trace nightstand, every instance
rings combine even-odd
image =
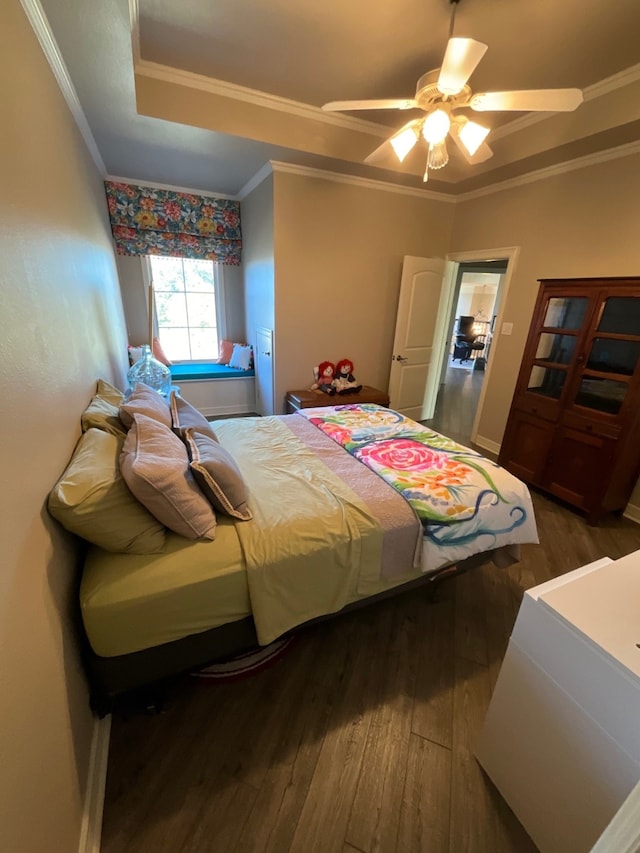
[[[296,390],[287,392],[285,401],[287,414],[291,414],[300,409],[316,407],[367,403],[380,405],[385,407],[389,407],[389,397],[387,393],[369,386],[363,386],[360,392],[356,394],[337,395],[331,396],[319,390]]]

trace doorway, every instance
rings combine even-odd
[[[449,316],[446,321],[447,330],[443,342],[444,347],[437,399],[433,418],[423,423],[465,445],[471,444],[474,437],[474,428],[488,365],[490,361],[493,340],[497,330],[497,318],[504,295],[504,286],[509,258],[461,261],[457,266]]]

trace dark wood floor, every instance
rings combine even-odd
[[[541,545],[523,546],[522,561],[507,571],[489,565],[445,583],[437,603],[430,603],[423,591],[407,593],[304,630],[285,658],[249,680],[218,686],[189,677],[175,686],[161,715],[114,716],[103,827],[103,853],[226,853],[247,851],[353,853],[406,851],[410,853],[525,853],[536,849],[472,755],[524,590],[604,555],[616,558],[640,548],[640,526],[614,516],[590,529],[579,515],[534,493]]]

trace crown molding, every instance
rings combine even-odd
[[[640,63],[639,63],[587,87],[583,91],[584,101],[589,101],[603,96],[640,80]],[[500,126],[491,132],[491,139],[499,139],[512,134],[558,115],[558,113],[550,112],[533,112]]]
[[[457,195],[456,198],[461,201],[471,200],[515,187],[535,182],[586,167],[640,153],[640,141],[635,141],[608,150],[588,155],[541,169],[533,171],[505,181],[493,184],[487,187]]]
[[[146,181],[133,178],[118,176],[106,175],[105,180],[117,183],[129,184],[154,189],[164,190],[202,196],[209,198],[218,198],[237,201],[239,196],[207,191],[200,189],[171,185],[164,184],[153,181]]]
[[[243,200],[267,178],[273,173],[273,169],[271,163],[267,162],[241,189],[236,197],[239,201]]]
[[[276,161],[269,161],[274,172],[288,173],[346,184],[420,198],[452,203],[456,203],[456,197],[433,191],[387,182],[319,169]]]
[[[252,104],[259,107],[287,113],[309,120],[317,121],[345,129],[357,131],[383,138],[388,137],[392,131],[387,127],[373,122],[325,112],[317,107],[228,82],[146,60],[140,59],[135,66],[135,72],[152,79],[200,90],[211,94]]]
[[[106,173],[106,167],[98,148],[59,49],[52,32],[45,14],[38,0],[20,0],[23,9],[36,36],[51,69],[96,167],[100,173],[104,177]]]

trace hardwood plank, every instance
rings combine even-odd
[[[481,571],[471,571],[455,578],[455,654],[480,664],[488,664],[487,643],[485,625],[485,593]]]
[[[409,756],[396,851],[400,853],[416,853],[416,851],[433,851],[439,853],[449,850],[449,832],[450,788],[452,769],[452,755],[451,750],[412,734],[410,744]]]
[[[412,714],[411,731],[422,737],[449,748],[452,744],[454,656],[454,609],[456,583],[445,583],[438,592],[438,601],[430,602],[425,598],[420,614],[421,624],[419,643],[415,650],[417,675]]]
[[[359,775],[381,675],[378,664],[381,652],[388,643],[390,627],[388,602],[382,602],[378,614],[377,625],[362,611],[349,620],[345,620],[345,635],[343,639],[348,650],[342,679],[343,693],[337,697],[336,704],[330,716],[315,772],[289,849],[301,853],[322,852],[332,853],[343,845]]]
[[[411,725],[411,714],[416,676],[415,659],[413,653],[416,643],[417,627],[410,601],[405,608],[394,602],[391,612],[393,619],[389,646],[385,655],[378,661],[384,675],[380,680],[373,713],[345,840],[361,851],[386,851],[395,849],[404,784],[404,768],[407,762]]]

